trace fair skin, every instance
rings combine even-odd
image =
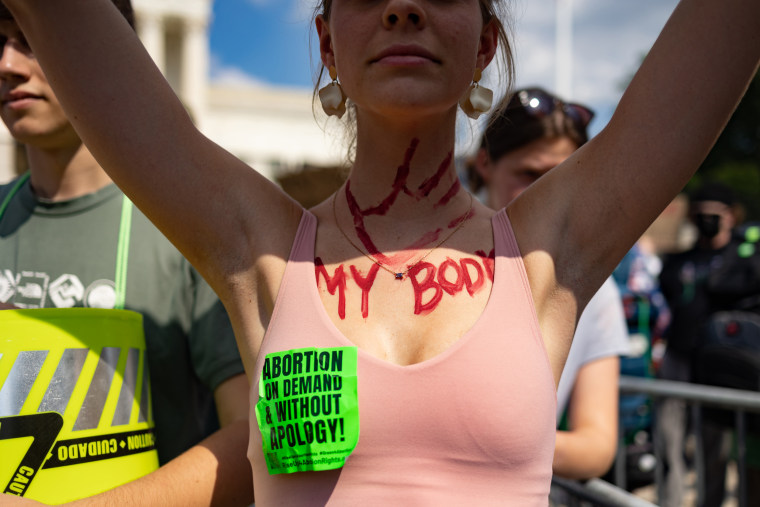
[[[480,149],[477,154],[475,164],[477,170],[487,186],[487,203],[494,209],[499,209],[506,206],[513,201],[530,186],[550,170],[563,162],[579,148],[569,137],[561,137],[544,137],[537,139],[506,154],[495,161],[490,159],[485,149]]]
[[[570,431],[557,431],[553,464],[554,474],[573,479],[587,479],[600,476],[608,471],[614,460],[617,451],[618,423],[618,384],[620,368],[618,356],[599,359],[585,364],[578,372],[568,405],[568,420]]]
[[[63,201],[89,194],[111,183],[110,179],[81,141],[68,121],[40,66],[15,23],[0,20],[0,37],[5,40],[0,57],[0,115],[14,138],[26,144],[30,167],[32,188],[39,197],[52,201]],[[247,442],[247,408],[248,384],[244,374],[232,377],[221,383],[213,392],[221,429],[155,472],[136,481],[94,497],[75,502],[76,505],[166,505],[175,501],[185,505],[248,505],[252,500],[252,492],[245,454]],[[0,309],[10,309],[13,305],[3,305]]]
[[[251,376],[303,210],[265,178],[200,134],[135,37],[106,0],[5,0],[25,31],[78,131],[113,178],[214,286],[230,314],[247,371]],[[637,238],[687,181],[711,145],[756,69],[760,55],[760,3],[748,0],[688,0],[682,3],[629,89],[607,129],[529,189],[507,209],[522,253],[543,339],[555,380],[560,377],[579,312]],[[469,198],[463,190],[446,197],[456,178],[454,166],[445,162],[454,148],[457,101],[469,85],[476,67],[486,67],[495,52],[496,35],[492,25],[483,25],[478,1],[388,0],[370,2],[335,0],[330,19],[317,18],[322,62],[337,67],[345,91],[357,105],[357,154],[350,176],[350,192],[362,210],[381,205],[382,214],[367,215],[363,228],[379,251],[388,256],[401,252],[416,258],[436,242],[409,251],[407,246],[436,231],[444,231],[468,209]],[[366,320],[357,311],[340,316],[334,298],[322,291],[322,301],[331,319],[350,341],[380,359],[403,365],[429,360],[456,342],[484,310],[487,290],[455,304],[445,298],[435,310],[419,316],[410,311],[410,280],[401,283],[382,273],[372,293],[374,311]],[[366,274],[374,264],[347,244],[331,215],[329,202],[312,209],[318,219],[316,253],[330,272],[341,263],[350,263]],[[464,227],[443,246],[429,255],[430,262],[439,265],[448,256],[478,258],[472,252],[492,250],[491,209],[476,204]],[[409,166],[407,185],[391,206],[382,206],[415,139],[419,141]],[[339,192],[336,210],[339,225],[360,243],[347,206],[345,189]],[[439,185],[427,193],[411,192],[438,174]],[[347,294],[347,308],[361,306],[360,293]],[[452,329],[442,340],[433,328]]]
[[[557,431],[553,468],[554,473],[563,477],[578,479],[586,479],[600,476],[608,470],[615,456],[617,439],[619,358],[614,356],[598,359],[585,364],[579,369],[570,398],[568,415],[569,431]],[[521,194],[536,181],[575,152],[578,147],[569,137],[542,137],[503,155],[495,161],[491,160],[485,149],[480,149],[476,158],[476,169],[487,185],[488,205],[495,209],[506,206]]]

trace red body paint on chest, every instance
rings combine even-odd
[[[320,282],[320,274],[324,277],[327,289],[331,295],[335,295],[336,290],[338,290],[338,312],[341,320],[345,319],[346,298],[345,294],[346,290],[346,277],[343,265],[339,265],[335,270],[335,274],[331,277],[328,273],[320,257],[316,257],[314,262],[315,266],[315,272],[317,285],[319,288]]]
[[[487,255],[483,250],[476,251],[476,256],[477,254],[481,258],[486,269],[486,272],[492,284],[494,280],[495,255],[495,251],[493,248]]]
[[[482,266],[475,259],[467,258],[461,258],[460,263],[462,270],[462,275],[464,279],[464,284],[469,295],[472,296],[482,288],[485,282],[485,277]],[[468,267],[472,267],[475,271],[477,275],[477,278],[474,282],[471,277]]]
[[[471,297],[481,290],[485,285],[484,269],[477,260],[469,258],[462,258],[458,263],[452,259],[448,258],[437,268],[433,264],[426,262],[420,262],[409,271],[408,275],[413,288],[415,301],[414,310],[415,315],[425,315],[435,310],[442,301],[444,293],[453,296],[465,289]],[[481,256],[487,271],[493,272],[493,268],[488,268],[490,258]],[[470,271],[474,269],[477,278],[473,280]]]
[[[438,270],[438,283],[444,291],[451,295],[453,295],[462,290],[464,283],[464,277],[460,265],[448,257],[440,266]],[[450,272],[453,272],[456,278],[452,282]],[[449,272],[449,276],[447,278],[447,272]]]
[[[369,293],[374,283],[376,277],[380,267],[376,264],[373,264],[369,271],[367,277],[363,277],[361,273],[355,266],[351,265],[350,267],[352,278],[360,288],[362,292],[362,296],[361,309],[363,318],[367,318],[369,311],[369,304],[368,299]]]
[[[412,285],[414,297],[414,315],[427,315],[437,308],[443,299],[444,293],[454,296],[465,289],[471,298],[485,287],[486,275],[493,281],[493,271],[494,255],[493,251],[487,256],[482,252],[477,253],[483,264],[472,258],[463,258],[458,261],[448,258],[437,267],[429,262],[420,262],[408,271],[407,275]],[[315,269],[318,288],[323,277],[328,291],[332,295],[338,294],[338,312],[341,320],[345,320],[346,304],[347,276],[343,265],[338,266],[331,277],[321,259],[318,256],[315,260]],[[349,266],[351,277],[361,291],[361,310],[363,319],[369,317],[369,295],[381,267],[373,263],[366,276],[354,265]]]
[[[407,272],[413,286],[415,302],[414,311],[415,315],[427,314],[433,311],[438,305],[442,299],[443,291],[439,284],[434,281],[436,270],[435,266],[427,262],[420,262]],[[434,293],[432,297],[427,303],[423,303],[423,294],[429,290],[433,290]],[[418,275],[424,270],[425,272],[424,278],[419,280]]]

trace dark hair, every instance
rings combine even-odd
[[[709,201],[715,201],[720,202],[728,206],[732,206],[736,204],[736,197],[732,188],[722,183],[711,181],[710,182],[706,182],[689,194],[689,199],[690,203],[693,203]]]
[[[496,161],[505,155],[538,139],[547,138],[566,137],[570,139],[579,147],[588,141],[587,125],[593,116],[593,111],[583,105],[567,103],[550,93],[538,87],[529,87],[515,91],[505,108],[492,114],[489,120],[481,142],[481,149],[485,149],[490,160]],[[484,185],[484,181],[473,167],[468,167],[467,176],[472,190],[477,191]],[[549,101],[549,105],[538,110],[529,106],[530,97],[539,96],[545,101]]]
[[[112,0],[112,2],[118,9],[134,30],[135,27],[135,21],[133,8],[130,0]],[[7,21],[13,21],[14,19],[11,13],[4,4],[0,0],[0,20]]]
[[[567,112],[568,105],[560,99],[540,88],[534,87],[515,91],[506,108],[498,114],[492,115],[480,146],[486,149],[490,158],[495,161],[504,155],[540,138],[568,137],[579,147],[588,142],[587,122],[579,122]],[[554,102],[552,109],[541,114],[537,114],[524,102],[531,94],[541,94]],[[570,107],[586,107],[571,104]],[[586,108],[589,112],[588,121],[593,114]]]

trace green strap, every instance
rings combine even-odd
[[[128,261],[128,253],[131,233],[132,213],[133,204],[124,194],[122,202],[122,208],[117,249],[117,254],[115,280],[115,309],[124,309],[126,294],[126,281]],[[0,220],[1,220],[8,205],[24,183],[29,179],[31,173],[27,172],[19,178],[4,199],[0,205]]]
[[[15,195],[23,184],[30,178],[30,174],[31,173],[27,172],[19,177],[15,184],[5,198],[0,206],[0,218],[1,220],[6,209]]]
[[[116,270],[115,279],[115,291],[116,295],[114,309],[124,309],[126,294],[127,272],[128,262],[129,246],[131,233],[132,213],[133,204],[125,194],[122,201],[122,209],[117,250]]]

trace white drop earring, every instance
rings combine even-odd
[[[340,85],[337,80],[337,71],[334,66],[330,66],[329,73],[332,82],[320,89],[318,93],[321,104],[324,111],[328,116],[336,116],[341,119],[346,110],[346,97]]]
[[[480,85],[479,82],[482,76],[482,69],[476,69],[474,74],[472,83],[459,102],[460,107],[467,116],[473,119],[477,119],[481,115],[489,111],[492,105],[493,97],[493,91]]]

